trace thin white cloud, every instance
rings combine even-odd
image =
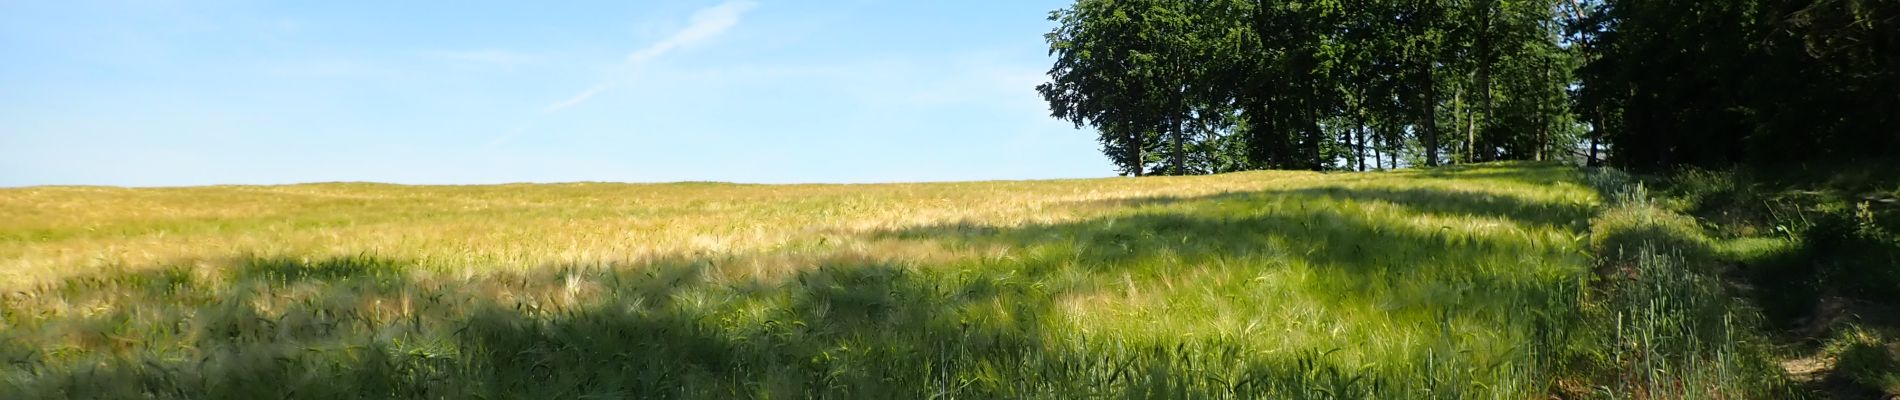
[[[757,5],[752,0],[731,0],[724,3],[696,11],[691,17],[687,26],[659,41],[626,55],[621,70],[626,71],[657,58],[677,49],[692,46],[722,34],[738,24],[743,14]],[[621,77],[614,76],[567,99],[548,105],[543,111],[551,113],[582,104],[592,97],[617,85]]]
[[[544,108],[546,112],[553,112],[572,107],[580,104],[586,101],[595,95],[610,88],[615,84],[611,81],[597,84],[565,100],[553,103]]]
[[[657,57],[677,48],[689,46],[712,38],[730,29],[738,23],[742,14],[755,6],[755,2],[747,0],[735,0],[697,11],[692,17],[688,26],[661,41],[629,54],[625,60],[630,64],[640,64]]]

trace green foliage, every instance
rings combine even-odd
[[[1802,238],[1806,259],[1815,263],[1816,278],[1847,296],[1876,299],[1900,299],[1900,236],[1889,231],[1876,220],[1868,203],[1860,202],[1851,210],[1841,210],[1821,213],[1812,227],[1806,230]]]
[[[1125,174],[1141,175],[1149,169],[1151,150],[1162,145],[1161,132],[1167,132],[1166,142],[1170,145],[1166,173],[1185,174],[1185,139],[1182,116],[1191,112],[1190,88],[1196,69],[1192,30],[1196,25],[1181,1],[1130,0],[1126,1],[1080,1],[1073,7],[1052,12],[1049,18],[1059,26],[1045,37],[1057,61],[1048,73],[1054,80],[1036,88],[1051,105],[1052,116],[1073,122],[1077,127],[1092,126],[1100,130],[1104,150]]]
[[[1107,153],[1125,173],[1181,174],[1225,170],[1213,157],[1190,158],[1193,143],[1230,135],[1241,139],[1245,169],[1365,169],[1364,157],[1417,160],[1424,165],[1514,159],[1595,161],[1605,149],[1618,165],[1653,170],[1677,167],[1877,159],[1899,151],[1900,67],[1900,3],[1888,0],[1684,0],[1617,2],[1536,1],[1358,0],[1302,2],[1258,0],[1081,0],[1051,14],[1059,26],[1046,36],[1056,60],[1047,83],[1038,87],[1056,117],[1097,128]],[[1227,135],[1193,135],[1190,130],[1213,127]],[[1207,123],[1236,116],[1247,124]]]
[[[1464,143],[1464,162],[1510,159],[1558,159],[1576,138],[1577,127],[1564,102],[1573,62],[1551,20],[1556,1],[1489,1],[1458,3],[1439,0],[1367,0],[1296,2],[1248,0],[1081,0],[1050,15],[1059,26],[1045,36],[1057,61],[1049,72],[1052,81],[1038,86],[1054,116],[1097,129],[1106,153],[1126,173],[1201,173],[1237,169],[1368,169],[1365,158],[1391,166],[1422,153],[1423,164],[1436,165],[1443,146]],[[1194,147],[1244,149],[1227,157],[1190,157]],[[1481,93],[1483,108],[1463,107],[1449,91]],[[1440,126],[1462,128],[1474,136],[1463,140],[1440,134]]]
[[[1697,215],[1717,238],[1721,261],[1735,265],[1741,281],[1755,289],[1751,296],[1773,326],[1791,333],[1790,341],[1814,342],[1845,320],[1872,326],[1896,326],[1894,321],[1873,316],[1891,313],[1884,310],[1900,302],[1900,242],[1893,233],[1900,227],[1900,209],[1892,208],[1892,189],[1900,186],[1886,166],[1792,169],[1680,170],[1658,179],[1670,207]],[[1846,319],[1836,314],[1863,315]]]
[[[1603,1],[1576,27],[1593,58],[1580,72],[1579,112],[1603,130],[1614,160],[1621,165],[1661,170],[1681,165],[1720,166],[1886,158],[1900,148],[1895,133],[1900,120],[1892,110],[1900,109],[1900,39],[1900,3],[1889,1],[1738,0]]]

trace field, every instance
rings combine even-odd
[[[405,186],[359,183],[136,189],[50,186],[0,190],[0,379],[0,398],[64,397],[259,398],[449,397],[522,398],[906,398],[1073,397],[1544,398],[1559,392],[1655,397],[1737,378],[1654,364],[1648,378],[1591,373],[1667,361],[1613,343],[1645,343],[1637,324],[1599,305],[1591,222],[1608,203],[1577,169],[1555,165],[1509,164],[1371,173],[1252,172],[1198,177],[867,185],[613,184],[588,183],[479,186]]]

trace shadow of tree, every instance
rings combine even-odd
[[[1475,165],[1452,165],[1428,169],[1404,171],[1420,177],[1438,179],[1483,180],[1493,180],[1506,181],[1535,186],[1547,186],[1576,181],[1578,177],[1573,168],[1556,162],[1520,162],[1479,163]]]
[[[943,281],[922,277],[910,269],[880,264],[826,264],[765,290],[742,293],[679,277],[708,265],[704,260],[662,263],[634,269],[588,269],[469,282],[402,281],[390,297],[375,299],[364,290],[389,284],[325,273],[403,265],[400,261],[353,257],[315,261],[261,260],[253,263],[279,273],[238,276],[225,283],[166,280],[176,272],[137,272],[74,278],[77,287],[118,290],[110,294],[130,307],[98,315],[33,319],[12,316],[0,350],[9,365],[1,392],[8,397],[125,398],[597,397],[836,397],[859,398],[983,397],[1065,397],[1129,394],[1152,398],[1249,397],[1334,384],[1349,394],[1369,391],[1347,371],[1319,362],[1320,354],[1278,363],[1242,357],[1221,343],[1184,343],[1173,346],[1102,343],[1067,346],[1046,342],[1036,320],[1049,316],[1049,298],[1028,281],[979,276]],[[600,287],[591,301],[566,305],[546,299],[496,300],[483,291],[502,289],[535,290],[569,279],[553,275],[586,276],[589,282],[620,282]],[[412,309],[397,313],[374,305],[399,302]],[[72,333],[103,338],[62,341]],[[273,280],[286,275],[314,278],[291,282]]]
[[[1416,211],[1446,217],[1493,217],[1507,219],[1519,224],[1543,227],[1555,227],[1575,232],[1587,231],[1589,218],[1596,209],[1589,204],[1531,201],[1510,195],[1483,191],[1409,188],[1402,189],[1373,187],[1354,188],[1330,186],[1296,190],[1291,193],[1297,195],[1327,197],[1341,200],[1365,202],[1380,201],[1401,205]]]
[[[1138,269],[1140,265],[1156,265],[1152,273],[1169,274],[1238,259],[1295,260],[1325,269],[1329,284],[1360,290],[1326,292],[1337,300],[1380,301],[1415,304],[1454,300],[1449,306],[1479,306],[1474,301],[1498,300],[1497,308],[1548,295],[1547,276],[1528,274],[1515,268],[1541,269],[1549,265],[1582,265],[1587,256],[1576,239],[1591,212],[1585,205],[1528,202],[1511,196],[1440,190],[1326,187],[1309,189],[1221,194],[1194,198],[1162,197],[1114,201],[1137,212],[1069,222],[1004,226],[957,223],[924,226],[874,233],[877,238],[936,242],[952,248],[990,247],[1016,249],[1018,253],[1056,253],[1073,257],[1076,265],[1098,274]],[[1455,299],[1369,299],[1364,296],[1394,292],[1368,289],[1388,286],[1400,279],[1421,276],[1457,281],[1468,293]],[[1423,225],[1387,218],[1388,216],[1499,217],[1511,222],[1489,230],[1454,229],[1449,226]],[[1541,237],[1526,233],[1541,228],[1547,233]],[[1382,210],[1374,202],[1392,206]]]

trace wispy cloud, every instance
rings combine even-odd
[[[547,106],[544,110],[546,112],[553,112],[572,107],[580,104],[588,100],[592,97],[610,88],[616,84],[615,81],[607,81],[595,85],[565,100],[553,103]]]
[[[692,15],[687,26],[660,40],[625,56],[620,74],[680,48],[689,47],[713,38],[729,30],[740,22],[741,16],[757,4],[750,0],[732,0],[721,4],[699,10]],[[545,108],[543,112],[554,112],[580,105],[595,96],[618,85],[622,76],[613,76],[564,100],[550,104]]]
[[[755,2],[747,0],[735,0],[697,11],[691,18],[689,25],[666,38],[647,47],[629,54],[625,60],[630,64],[643,63],[678,48],[692,45],[714,37],[728,30],[739,23],[741,15],[755,6]]]

